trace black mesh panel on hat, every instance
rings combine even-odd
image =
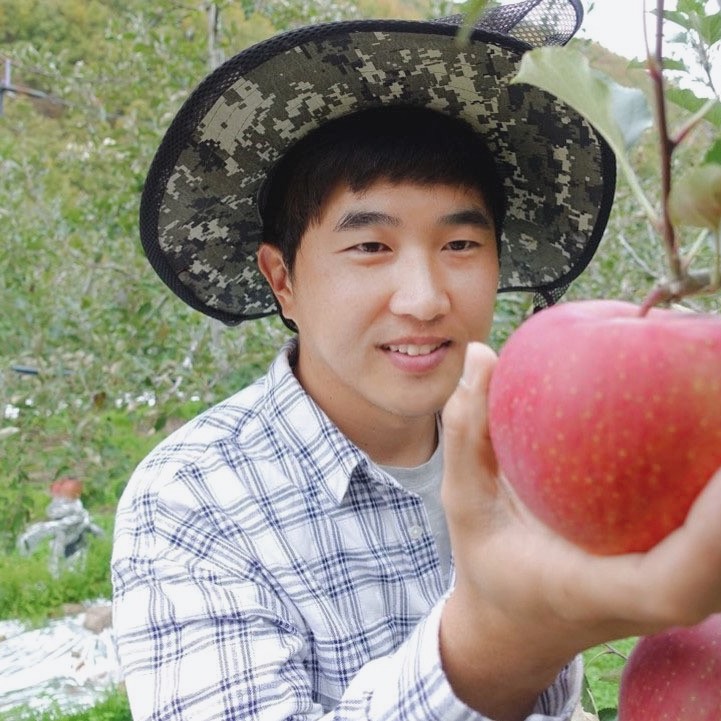
[[[570,285],[566,284],[555,288],[545,289],[534,294],[533,299],[533,306],[534,312],[539,311],[554,305],[565,293]]]
[[[527,0],[512,5],[498,6],[486,11],[480,19],[475,23],[474,27],[487,31],[511,36],[533,47],[549,45],[565,45],[573,36],[578,29],[582,18],[582,9],[575,0],[571,4],[566,0]],[[455,15],[439,19],[439,22],[462,24],[465,16]]]

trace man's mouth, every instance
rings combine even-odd
[[[384,349],[392,352],[410,356],[420,356],[429,355],[441,347],[448,344],[448,341],[447,341],[430,344],[390,344],[383,346]]]

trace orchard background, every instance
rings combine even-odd
[[[356,17],[426,17],[451,13],[455,6],[443,0],[183,0],[0,0],[0,72],[18,92],[3,92],[0,122],[0,503],[0,619],[26,619],[38,624],[62,612],[63,604],[110,596],[109,561],[114,508],[129,475],[140,459],[168,433],[202,410],[259,376],[287,335],[276,320],[255,321],[231,330],[185,307],[154,275],[140,249],[137,230],[138,201],[147,168],[164,131],[190,89],[219,61],[282,29],[310,22]],[[566,296],[570,299],[606,297],[640,302],[665,269],[661,247],[622,177],[607,232],[595,260]],[[67,475],[84,481],[83,502],[106,535],[93,540],[85,570],[51,579],[43,554],[20,558],[15,549],[16,538],[28,524],[44,518],[50,483]],[[614,719],[618,676],[633,639],[586,653],[588,687],[584,705],[604,719]],[[623,84],[637,83],[643,72],[589,40],[573,41],[592,62]],[[499,300],[492,344],[497,348],[531,309],[528,296],[505,294]],[[652,189],[659,183],[653,134],[648,133],[632,153],[644,185]],[[83,718],[129,720],[127,704],[121,687]],[[716,127],[703,125],[673,161],[682,165],[686,154],[709,144]],[[689,307],[720,311],[719,297],[689,302]]]

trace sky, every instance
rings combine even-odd
[[[643,0],[583,0],[585,15],[579,36],[592,38],[610,50],[625,57],[641,57],[645,55],[645,50],[643,30],[644,18],[649,24],[649,30],[653,33],[652,23],[655,17],[643,13],[644,4]],[[647,0],[647,7],[655,6],[655,2]],[[675,6],[675,2],[666,2],[667,7]]]
[[[646,53],[643,28],[645,21],[649,34],[649,41],[655,44],[655,16],[647,12],[644,14],[644,0],[582,0],[585,10],[584,20],[577,37],[590,37],[611,51],[628,58],[645,58]],[[714,81],[718,87],[721,80],[721,61],[714,52]],[[718,13],[721,6],[721,0],[708,0],[706,6],[708,13]],[[666,23],[666,38],[674,35],[681,30],[677,25]],[[665,8],[669,10],[675,9],[677,0],[666,0]],[[665,45],[667,51],[673,49],[674,55],[678,56],[679,50],[677,45]],[[656,7],[656,0],[646,0],[646,6],[648,10]],[[692,62],[688,56],[684,58],[687,63]]]

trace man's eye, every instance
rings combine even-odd
[[[372,254],[381,252],[387,248],[383,243],[377,242],[364,242],[366,243],[361,243],[354,246],[354,250],[355,249],[363,253],[367,253]]]
[[[478,246],[477,242],[469,240],[455,240],[449,242],[446,247],[450,250],[455,251],[459,251],[470,250]]]

